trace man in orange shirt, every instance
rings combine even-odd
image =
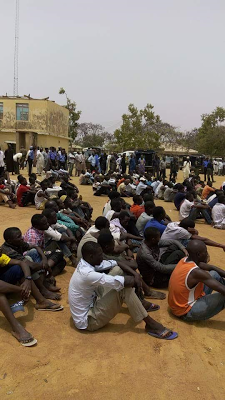
[[[217,314],[225,308],[225,271],[212,265],[207,264],[208,258],[209,258],[206,246],[204,242],[197,240],[193,240],[188,243],[187,250],[189,255],[187,258],[183,258],[176,266],[171,276],[169,284],[169,289],[168,302],[173,314],[181,318],[186,321],[191,321],[206,320]],[[216,293],[212,294],[214,289]]]
[[[141,214],[145,211],[145,208],[143,204],[143,200],[142,196],[138,195],[134,195],[133,198],[133,204],[130,209],[130,212],[132,212],[136,218],[137,220]]]
[[[212,187],[212,182],[210,181],[208,181],[206,186],[203,189],[201,197],[203,200],[207,199],[210,193],[210,192],[214,192],[215,190],[216,189]]]

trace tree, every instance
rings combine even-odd
[[[82,146],[83,147],[102,147],[105,143],[106,141],[110,140],[112,135],[106,131],[105,132],[105,128],[101,125],[99,124],[87,123],[82,123],[78,125],[76,143]]]
[[[199,133],[197,128],[195,128],[190,131],[188,131],[180,133],[180,136],[178,140],[181,146],[186,147],[188,151],[191,149],[198,150],[198,140],[197,142],[198,135]]]
[[[211,114],[203,114],[201,117],[202,121],[202,125],[199,129],[197,138],[198,146],[198,150],[204,154],[212,156],[223,156],[225,151],[225,128],[222,124],[225,120],[225,109],[221,107],[217,107]]]
[[[144,109],[139,111],[132,103],[128,107],[129,114],[122,114],[122,120],[123,122],[120,128],[115,130],[114,134],[118,144],[121,150],[134,149],[142,148],[143,149],[158,148],[160,144],[159,140],[159,136],[154,128],[156,123],[160,122],[160,117],[153,112],[154,107],[149,103]]]
[[[76,138],[77,134],[77,128],[78,124],[77,121],[79,120],[81,113],[81,111],[77,111],[76,109],[77,105],[76,102],[72,101],[68,98],[67,94],[64,89],[65,88],[60,88],[59,93],[60,94],[65,94],[67,102],[66,106],[65,106],[69,111],[69,133],[68,131],[69,137],[70,137],[74,140]]]
[[[155,115],[153,108],[154,108],[151,104],[147,104],[145,108],[139,111],[133,104],[130,104],[128,108],[129,114],[125,114],[121,117],[123,122],[120,128],[116,130],[114,134],[119,148],[124,150],[133,149],[151,149],[158,150],[167,144],[173,145],[178,144],[178,139],[180,135],[176,128],[169,124],[161,121],[159,115]]]

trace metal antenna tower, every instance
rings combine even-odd
[[[14,79],[13,94],[14,96],[18,96],[18,54],[19,36],[19,0],[16,0],[16,9],[15,28],[15,38],[14,57]]]

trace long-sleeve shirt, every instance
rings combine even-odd
[[[71,218],[64,214],[60,212],[58,212],[57,215],[57,221],[60,225],[64,225],[65,226],[69,229],[74,233],[79,227],[79,226],[75,224],[75,223]]]
[[[124,288],[124,276],[114,276],[108,275],[104,273],[96,272],[96,269],[102,272],[117,265],[117,261],[103,261],[99,266],[95,267],[86,262],[84,259],[81,259],[70,281],[69,288],[69,301],[70,309],[75,325],[78,329],[86,329],[88,325],[88,313],[91,307],[93,307],[95,301],[97,297],[96,290],[98,286],[102,286],[104,288],[115,289],[113,290],[119,291]]]
[[[170,264],[166,265],[160,262],[160,247],[167,247],[172,244],[176,244],[179,249],[184,250],[184,246],[178,241],[174,240],[164,240],[160,239],[159,246],[150,249],[144,241],[138,251],[136,260],[138,265],[138,268],[145,282],[150,285],[154,285],[154,278],[155,274],[171,274],[177,264]]]

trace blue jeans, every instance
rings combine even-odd
[[[72,254],[70,250],[66,244],[67,243],[60,241],[55,242],[57,241],[54,242],[58,245],[58,246],[62,252],[64,256],[64,257],[68,258],[72,256]],[[63,227],[61,228],[57,228],[57,231],[61,233],[65,233],[66,235],[66,232],[64,228]],[[45,243],[46,248],[53,240],[51,239],[50,239]]]
[[[188,321],[195,321],[206,320],[212,317],[217,314],[225,308],[225,296],[217,292],[212,294],[213,289],[210,288],[205,285],[204,288],[205,295],[197,300],[190,310],[186,315],[182,317],[183,320]],[[225,286],[225,280],[215,271],[210,271],[210,276]]]
[[[26,256],[29,256],[33,261],[34,262],[39,263],[43,260],[42,259],[37,250],[36,249],[32,249],[28,251],[27,250]]]
[[[202,209],[192,208],[192,209],[189,215],[189,218],[194,221],[196,220],[198,216],[199,216],[205,219],[205,221],[209,224],[213,223],[212,222],[211,216],[210,215],[208,211],[206,210],[208,209]]]
[[[7,271],[0,275],[0,280],[11,284],[15,284],[19,281],[24,277],[24,274],[20,266],[18,265],[12,265]]]

